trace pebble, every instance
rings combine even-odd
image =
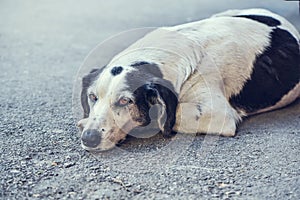
[[[59,129],[54,129],[52,132],[57,134],[61,134],[65,131],[60,129]]]
[[[64,165],[64,168],[69,168],[75,165],[75,163],[64,163],[63,167]]]
[[[22,172],[16,169],[13,169],[9,171],[12,173],[19,173]]]

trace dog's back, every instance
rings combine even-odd
[[[254,114],[264,112],[282,107],[294,101],[298,97],[300,97],[300,56],[299,51],[300,37],[299,33],[293,25],[284,18],[276,14],[264,9],[249,9],[245,10],[229,10],[225,12],[217,14],[211,17],[223,17],[227,16],[244,18],[256,21],[265,24],[270,27],[274,27],[270,35],[270,44],[262,54],[258,56],[254,65],[254,71],[251,73],[254,79],[256,74],[257,83],[252,83],[255,81],[248,81],[245,86],[246,88],[242,92],[246,97],[242,97],[243,94],[232,98],[231,101],[234,104],[243,101],[248,101],[248,103],[255,101],[255,99],[251,98],[250,94],[246,95],[247,89],[249,94],[252,87],[259,86],[261,82],[267,84],[265,90],[258,88],[253,88],[252,92],[257,95],[260,95],[263,102],[267,97],[270,105],[260,106],[266,108],[254,111]],[[261,97],[266,95],[265,99]],[[260,101],[257,98],[256,101]]]
[[[208,19],[172,27],[166,29],[182,34],[202,47],[204,53],[208,60],[206,65],[200,62],[197,68],[202,77],[204,73],[207,81],[216,80],[215,84],[219,84],[220,80],[215,77],[222,77],[222,87],[224,87],[224,94],[234,108],[242,115],[248,115],[268,111],[282,107],[290,103],[300,96],[300,71],[299,34],[297,30],[287,20],[280,16],[264,9],[250,9],[246,10],[232,10],[217,14]],[[187,82],[189,85],[194,83]]]

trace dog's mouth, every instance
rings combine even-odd
[[[83,149],[87,151],[92,153],[96,153],[105,152],[111,150],[115,147],[121,147],[123,143],[127,140],[128,136],[129,138],[144,139],[151,138],[160,133],[160,129],[159,128],[149,127],[150,126],[143,127],[139,126],[141,127],[136,127],[131,130],[125,137],[120,139],[116,141],[112,141],[108,139],[102,139],[100,144],[98,146],[94,147],[89,147],[83,144],[83,142],[81,142],[81,145]]]
[[[115,147],[121,147],[122,143],[129,137],[132,137],[138,139],[146,139],[151,138],[162,132],[161,131],[159,127],[157,120],[149,120],[149,123],[145,124],[139,124],[135,122],[129,120],[129,121],[125,123],[122,127],[123,128],[113,128],[104,135],[101,135],[101,139],[99,139],[100,143],[96,146],[90,146],[85,143],[81,140],[81,145],[83,149],[89,152],[94,153],[109,151]],[[92,144],[95,142],[89,142]]]
[[[116,128],[111,128],[110,130],[105,133],[101,133],[101,131],[98,131],[98,134],[100,135],[87,137],[82,134],[81,139],[81,145],[84,150],[91,152],[102,152],[107,151],[114,148],[115,146],[119,145],[126,139],[126,135],[128,135],[123,130]],[[85,141],[85,138],[91,139],[89,141]],[[93,133],[94,133],[93,130],[88,130]]]
[[[93,149],[87,148],[89,149],[84,148],[84,150],[88,151],[90,153],[94,154],[107,152],[113,149],[113,146],[112,148],[104,149]]]
[[[96,147],[93,147],[95,148],[85,146],[82,142],[81,144],[82,148],[87,151],[91,153],[98,153],[108,151],[114,148],[114,147],[119,143],[115,144],[111,142],[110,141],[111,145],[105,146],[101,144]]]

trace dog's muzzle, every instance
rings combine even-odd
[[[83,145],[90,148],[94,148],[98,146],[100,144],[101,140],[101,134],[98,130],[94,129],[87,129],[89,130],[85,130],[82,134],[81,138],[82,142]]]

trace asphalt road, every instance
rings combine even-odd
[[[216,12],[232,8],[262,7],[271,9],[285,16],[300,28],[300,20],[298,13],[297,2],[273,1],[253,1],[240,4],[238,0],[221,1],[181,1],[163,0],[150,2],[145,0],[123,1],[83,1],[59,0],[39,1],[29,0],[25,1],[1,0],[0,5],[0,167],[0,199],[168,199],[300,199],[300,100],[284,109],[248,118],[239,128],[237,136],[233,138],[206,136],[190,136],[177,134],[176,138],[165,140],[159,134],[149,139],[137,139],[131,138],[115,150],[95,155],[85,152],[80,146],[79,136],[75,124],[78,117],[76,105],[72,104],[74,83],[78,79],[77,72],[85,57],[98,43],[119,32],[134,28],[178,24],[207,17]]]

